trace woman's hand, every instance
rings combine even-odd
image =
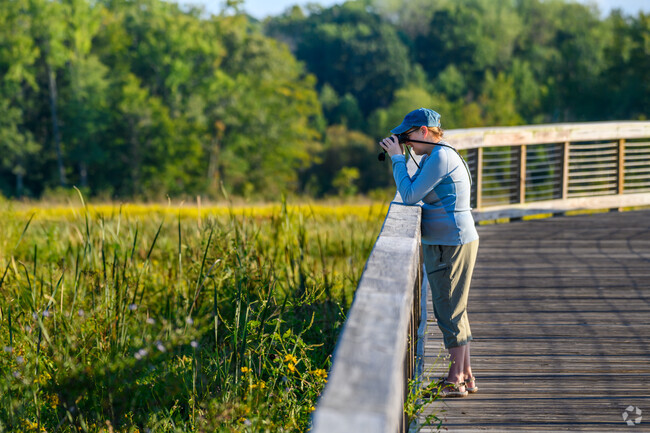
[[[404,150],[401,144],[399,144],[398,139],[396,135],[393,135],[384,139],[379,143],[380,145],[391,157],[395,155],[399,155],[403,154]]]

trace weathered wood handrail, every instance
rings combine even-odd
[[[415,368],[416,335],[420,318],[420,289],[422,283],[420,241],[421,210],[419,206],[407,206],[394,202],[390,206],[381,231],[367,262],[356,292],[355,297],[336,348],[328,383],[313,416],[313,433],[392,433],[408,431],[408,421],[404,414],[404,401],[408,391],[406,383],[413,375]]]
[[[473,202],[475,220],[484,220],[522,216],[540,213],[561,213],[569,210],[615,208],[650,205],[650,121],[630,121],[485,128],[447,130],[444,137],[457,149],[464,151],[474,177]]]

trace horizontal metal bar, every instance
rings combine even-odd
[[[616,184],[611,184],[613,185],[602,185],[582,186],[578,186],[578,187],[570,185],[569,187],[569,191],[570,193],[580,191],[606,191],[615,190],[616,188]]]
[[[559,176],[534,176],[528,175],[527,174],[526,179],[527,182],[531,182],[539,180],[546,180],[554,182],[558,182],[559,178]],[[535,184],[539,184],[541,183],[537,183]]]
[[[508,165],[510,166],[498,167],[483,167],[483,171],[484,177],[487,175],[493,175],[496,173],[511,175],[518,173],[517,166],[513,165]]]
[[[527,191],[526,193],[527,197],[531,196],[535,196],[556,195],[560,195],[560,190],[555,188],[547,188],[547,189],[536,191]]]
[[[516,153],[512,150],[517,147],[514,146],[504,146],[502,147],[494,148],[494,150],[487,150],[491,148],[484,148],[483,153],[484,158],[487,156],[502,156],[507,154],[511,154]]]
[[[554,188],[561,189],[562,184],[561,183],[554,180],[548,180],[550,181],[542,182],[527,182],[527,191],[530,190],[549,188]]]
[[[488,191],[507,191],[507,193],[497,194],[484,194],[484,198],[487,197],[504,197],[508,196],[509,197],[513,197],[517,195],[517,192],[513,190],[505,189],[492,189]]]
[[[617,180],[617,176],[604,176],[606,177],[592,178],[581,178],[575,179],[577,178],[570,177],[569,181],[571,185],[586,184],[603,183],[610,182],[614,182]]]
[[[629,180],[643,180],[647,179],[650,180],[650,172],[649,174],[639,175],[629,175],[628,177],[627,173],[624,178],[626,182]]]
[[[518,179],[514,178],[502,179],[498,180],[493,178],[492,179],[483,177],[483,189],[485,192],[486,188],[491,188],[495,186],[499,186],[512,185],[516,182],[518,182]]]
[[[515,158],[514,157],[510,158],[499,158],[501,159],[484,157],[484,166],[497,163],[512,163]]]
[[[541,157],[550,156],[550,157],[555,156],[561,156],[563,152],[562,151],[561,149],[545,150],[534,150],[528,149],[527,152],[527,158]]]
[[[599,169],[616,167],[616,163],[609,162],[607,163],[594,164],[574,165],[570,165],[569,167],[569,171],[576,170]]]
[[[625,188],[633,188],[646,187],[650,187],[650,182],[628,183],[626,181],[625,186]]]
[[[650,173],[650,165],[649,167],[635,168],[630,168],[626,167],[625,171],[625,175],[632,174],[646,173]]]
[[[561,184],[557,182],[553,181],[549,181],[551,182],[528,183],[527,181],[527,192],[529,191],[533,191],[537,189],[547,189],[551,188],[555,189],[559,189],[561,188]]]
[[[573,164],[584,164],[605,163],[616,162],[618,158],[610,156],[605,157],[585,158],[570,158],[569,161],[570,165]]]
[[[636,148],[627,148],[626,146],[625,152],[626,156],[629,155],[635,155],[639,154],[644,155],[650,155],[650,147]]]
[[[508,191],[512,191],[508,194],[516,194],[516,190],[513,188],[507,188],[497,187],[495,188],[483,188],[482,192],[484,196],[489,195],[491,195],[489,193],[493,192]]]
[[[607,156],[614,157],[618,153],[618,149],[611,149],[613,150],[599,151],[572,152],[570,155],[571,159],[578,158],[593,158],[601,156]]]
[[[643,161],[641,162],[635,162],[625,163],[626,167],[634,167],[645,166],[649,166],[650,168],[650,161]]]
[[[635,147],[643,147],[650,146],[650,142],[629,142],[629,141],[625,143],[626,148]]]
[[[648,152],[644,154],[635,154],[631,155],[628,153],[626,153],[625,158],[625,162],[632,161],[647,161],[650,165],[650,152]]]
[[[551,185],[544,188],[535,188],[527,189],[526,194],[535,196],[542,195],[554,194],[557,192],[559,195],[560,191],[560,186],[556,187],[555,185]]]
[[[527,167],[531,167],[531,166],[535,167],[540,166],[549,166],[558,165],[562,162],[561,158],[556,159],[543,161],[531,161],[527,160]]]
[[[532,170],[527,170],[527,175],[533,175],[541,173],[546,174],[549,176],[560,176],[561,174],[561,170],[557,167],[550,167],[548,168],[544,168]]]
[[[610,170],[591,171],[585,172],[580,172],[572,173],[571,176],[572,178],[579,177],[590,177],[603,175],[607,176],[608,175],[617,175],[617,171],[616,169],[612,169]]]

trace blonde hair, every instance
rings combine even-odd
[[[439,140],[443,138],[444,132],[442,128],[440,127],[427,127],[428,130]]]

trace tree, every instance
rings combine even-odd
[[[104,160],[101,142],[109,120],[107,109],[109,85],[108,77],[109,71],[96,55],[91,53],[93,39],[98,33],[103,14],[101,5],[92,6],[85,0],[67,0],[63,3],[67,23],[66,34],[69,50],[69,55],[63,77],[67,81],[61,96],[62,101],[61,116],[63,123],[62,132],[63,138],[67,145],[66,157],[78,170],[79,185],[85,188],[89,186],[88,178],[89,168],[93,169]]]
[[[650,112],[650,84],[647,78],[647,72],[650,68],[650,14],[640,13],[635,17],[624,17],[620,11],[614,11],[606,22],[612,30],[612,36],[606,45],[604,53],[606,66],[601,75],[599,81],[598,103],[600,107],[608,106],[607,115],[612,119],[647,119]]]
[[[53,126],[49,132],[55,156],[58,185],[63,186],[67,185],[67,177],[64,159],[64,149],[61,140],[59,113],[58,74],[68,60],[69,52],[66,45],[65,34],[67,22],[64,13],[64,6],[59,2],[53,2],[45,0],[31,0],[29,4],[28,12],[32,22],[31,31],[35,44],[39,48],[40,56],[38,60],[38,79],[39,83],[38,96],[33,99],[40,99],[44,96],[43,100],[48,102],[47,109],[49,118],[45,118],[45,111],[35,107],[31,111],[32,121],[37,124],[47,121]],[[50,148],[43,159],[41,171],[50,171],[45,168],[50,164]],[[41,136],[39,140],[48,141],[46,136]]]
[[[415,56],[432,78],[444,72],[449,75],[448,65],[453,65],[462,75],[467,86],[467,90],[477,95],[480,91],[480,85],[487,69],[496,71],[506,69],[511,62],[517,39],[523,30],[521,20],[512,6],[512,2],[508,0],[464,0],[451,3],[435,12],[429,26],[428,32],[415,38]]]
[[[328,83],[340,95],[350,94],[358,101],[361,112],[366,116],[377,107],[386,106],[390,101],[395,90],[403,86],[412,75],[412,69],[408,51],[394,28],[377,14],[367,10],[363,2],[352,1],[326,9],[315,11],[305,18],[293,10],[287,15],[269,21],[266,26],[267,34],[281,39],[294,48],[294,52],[298,59],[305,62],[308,69],[316,75],[320,86]]]
[[[15,194],[21,196],[24,191],[24,178],[27,173],[29,158],[39,150],[39,146],[35,141],[31,132],[26,128],[23,102],[26,92],[37,87],[34,71],[34,64],[38,55],[38,50],[30,34],[31,21],[26,11],[28,5],[23,1],[17,1],[4,5],[0,10],[0,41],[4,42],[0,46],[0,161],[3,169],[10,171],[15,178]]]

